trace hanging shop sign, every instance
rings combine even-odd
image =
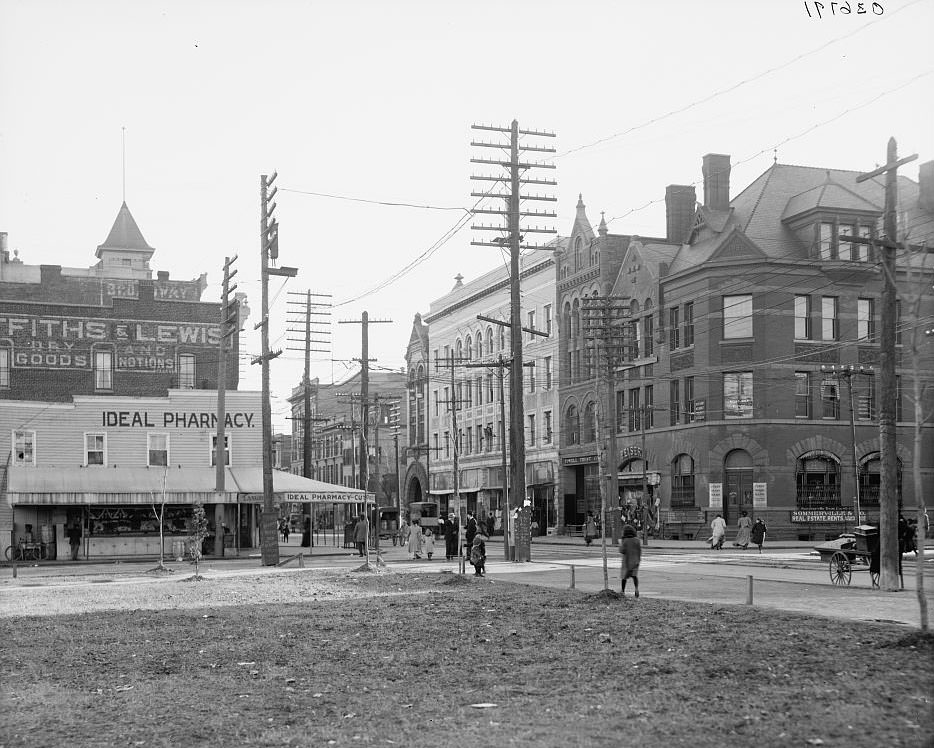
[[[626,459],[638,457],[642,457],[643,453],[641,447],[637,446],[628,446],[621,451],[619,455],[619,459]]]
[[[855,515],[852,509],[839,509],[837,510],[796,510],[791,512],[791,521],[799,523],[840,522],[855,523]]]
[[[596,463],[598,461],[598,457],[595,453],[591,455],[585,455],[564,457],[560,460],[563,466],[569,466],[592,463]]]

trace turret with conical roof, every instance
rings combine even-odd
[[[101,261],[102,266],[106,268],[117,267],[130,267],[136,269],[148,269],[148,263],[155,251],[145,240],[125,201],[121,206],[113,225],[105,241],[98,246],[95,254]]]

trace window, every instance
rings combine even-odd
[[[536,419],[534,414],[530,414],[527,418],[528,418],[528,445],[533,447],[536,446]]]
[[[168,434],[155,434],[151,433],[147,435],[148,447],[148,466],[167,466],[169,463],[169,438]]]
[[[10,385],[10,350],[7,348],[0,348],[0,389],[9,389]]]
[[[499,351],[505,351],[506,346],[505,343],[505,327],[501,326],[499,328]]]
[[[450,433],[446,431],[444,434],[444,455],[446,458],[450,457]]]
[[[875,326],[875,300],[870,298],[859,298],[857,305],[857,336],[858,340],[872,342],[876,341]]]
[[[439,444],[439,433],[433,433],[433,453],[438,456],[440,447]]]
[[[639,388],[629,389],[628,427],[628,431],[636,431],[641,430],[641,394]]]
[[[437,416],[440,414],[439,401],[439,394],[438,390],[433,390],[434,410],[434,415]]]
[[[473,430],[469,427],[467,427],[466,432],[466,438],[465,453],[469,455],[473,452]]]
[[[530,393],[534,393],[536,390],[536,365],[533,360],[528,367],[529,391]]]
[[[625,390],[620,390],[616,392],[616,433],[620,433],[624,430],[624,426],[626,414],[625,397]]]
[[[443,403],[445,406],[445,413],[453,409],[450,406],[450,399],[449,388],[445,387],[443,390],[444,400],[443,398]]]
[[[821,260],[828,260],[836,258],[836,252],[834,244],[834,223],[824,222],[819,225],[819,256]]]
[[[869,258],[870,248],[869,244],[860,243],[853,245],[853,261],[868,262]],[[872,235],[872,230],[870,226],[862,225],[858,229],[858,236],[863,239],[870,240]]]
[[[35,448],[36,436],[35,431],[17,430],[13,430],[13,464],[18,465],[36,465],[36,460]]]
[[[106,465],[106,434],[100,433],[85,433],[85,448],[86,458],[85,465]]]
[[[477,356],[480,360],[484,357],[483,338],[482,331],[478,331],[476,336]]]
[[[549,391],[552,387],[552,357],[549,356],[544,358],[544,368],[545,370],[544,374],[545,378],[544,389]]]
[[[178,363],[179,369],[179,388],[184,389],[194,389],[196,380],[195,356],[191,354],[180,354]]]
[[[478,453],[482,453],[484,450],[484,430],[482,424],[476,424],[476,437],[477,449]]]
[[[435,349],[434,351],[435,371],[437,372],[439,369],[439,349]]]
[[[723,339],[744,338],[753,337],[753,314],[752,295],[723,296]]]
[[[690,347],[694,345],[693,302],[688,302],[684,304],[684,318],[683,322],[684,334],[684,347]]]
[[[645,385],[645,403],[644,408],[645,428],[650,429],[654,427],[654,385]]]
[[[553,435],[552,420],[552,411],[544,411],[543,415],[544,419],[544,426],[543,443],[548,444],[552,442]]]
[[[653,355],[654,349],[654,316],[650,314],[642,319],[643,329],[644,355],[647,357]]]
[[[675,350],[680,347],[679,336],[679,309],[675,307],[669,310],[669,346],[670,350]]]
[[[536,314],[535,310],[530,310],[527,314],[527,318],[528,320],[527,325],[528,329],[532,330],[536,330],[535,322],[536,324]],[[535,334],[529,333],[529,342],[534,342],[536,338]]]
[[[576,406],[572,405],[568,409],[566,419],[566,443],[569,445],[577,445],[580,441],[580,428],[578,412]]]
[[[543,311],[544,331],[550,338],[552,331],[552,305],[548,304],[543,306]]]
[[[473,348],[472,339],[470,335],[466,336],[465,349],[465,355],[468,360],[472,359],[473,355]]]
[[[688,454],[680,454],[672,461],[671,470],[671,508],[678,508],[694,507],[695,502],[694,471],[694,461]]]
[[[835,456],[822,452],[813,452],[802,456],[796,461],[796,504],[799,509],[834,509],[840,507],[840,466]]]
[[[811,418],[810,399],[810,377],[809,372],[795,372],[795,418]]]
[[[734,372],[724,374],[723,384],[724,412],[724,419],[753,418],[753,377],[752,372]]]
[[[100,391],[109,391],[113,389],[113,352],[109,350],[96,350],[94,354],[94,372],[95,390]]]
[[[806,340],[811,339],[811,297],[807,295],[796,295],[794,299],[794,338],[800,340]]]
[[[582,265],[581,255],[582,245],[583,242],[581,237],[577,237],[575,241],[574,250],[574,270],[576,271],[581,269]]]
[[[596,413],[596,406],[594,401],[590,401],[585,405],[583,416],[583,423],[581,443],[591,443],[597,440]]]
[[[488,373],[486,378],[487,392],[487,403],[491,404],[494,402],[494,398],[493,375]]]
[[[669,405],[670,417],[670,425],[675,425],[680,423],[680,382],[676,379],[670,381]]]
[[[483,379],[482,375],[477,377],[475,381],[476,397],[476,405],[480,407],[483,403]]]
[[[224,439],[224,464],[228,466],[230,465],[230,454],[231,440],[229,435],[225,434]],[[216,434],[211,436],[210,465],[214,468],[216,465],[216,458],[217,438]],[[345,462],[349,462],[347,459]]]
[[[685,413],[685,423],[694,422],[695,418],[694,389],[694,377],[686,377],[684,380],[684,386],[683,390]]]
[[[493,429],[493,422],[488,423],[484,430],[486,435],[486,439],[487,449],[488,452],[493,450],[495,445],[495,433]]]
[[[822,297],[822,336],[823,340],[839,340],[838,304],[838,299],[835,297]]]
[[[856,236],[856,227],[852,225],[838,225],[838,257],[842,260],[849,260],[854,259],[856,244],[841,238],[845,236],[850,237]]]
[[[820,393],[822,406],[822,418],[827,419],[839,419],[840,411],[839,383],[836,378],[826,378],[822,380]]]
[[[856,408],[856,417],[861,420],[874,420],[876,411],[875,394],[875,377],[871,375],[865,375],[857,377],[851,377],[852,386],[854,387],[854,396]]]

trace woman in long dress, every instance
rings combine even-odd
[[[738,521],[738,531],[734,545],[738,546],[745,550],[750,542],[751,536],[752,521],[748,516],[746,511],[742,511],[741,516]]]
[[[422,535],[420,526],[418,522],[413,521],[409,529],[408,554],[410,559],[420,559],[422,547]]]

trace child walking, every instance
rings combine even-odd
[[[434,549],[434,535],[432,529],[427,527],[424,529],[423,544],[423,551],[427,554],[429,561],[432,557]]]
[[[474,538],[469,557],[470,562],[475,568],[475,576],[485,576],[485,543],[486,537],[482,533],[478,533]]]
[[[625,525],[623,532],[623,537],[620,544],[621,564],[621,593],[624,598],[627,579],[632,578],[635,590],[635,597],[639,598],[639,591],[638,572],[641,559],[641,543],[637,535],[635,528],[630,525]]]

